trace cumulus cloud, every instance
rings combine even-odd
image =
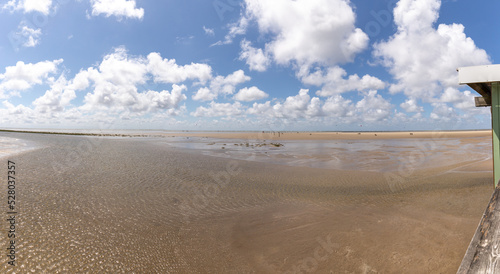
[[[170,67],[166,69],[155,61],[163,61],[159,55],[154,53],[146,58],[139,56],[129,56],[124,48],[117,48],[114,52],[105,56],[98,67],[91,67],[86,70],[80,71],[67,85],[67,89],[84,90],[92,86],[92,91],[86,94],[84,98],[84,105],[80,108],[85,111],[107,110],[116,111],[128,111],[134,113],[142,113],[158,111],[167,111],[175,114],[181,107],[180,103],[188,98],[182,93],[188,88],[184,85],[172,84],[172,91],[155,91],[151,90],[139,92],[137,86],[144,84],[148,81],[150,75],[154,76],[156,81],[159,76],[159,81],[168,80],[161,78],[164,72],[168,72]],[[172,72],[178,72],[179,67],[173,62],[166,62],[174,68]],[[189,74],[183,74],[184,76],[180,79],[189,79]],[[149,58],[154,55],[156,58]]]
[[[364,94],[363,98],[359,101],[355,103],[337,94],[328,98],[324,101],[317,97],[310,97],[308,89],[301,89],[297,95],[287,97],[284,102],[277,102],[273,104],[269,101],[262,103],[255,103],[247,111],[248,114],[273,118],[288,119],[333,119],[340,120],[346,123],[357,121],[364,122],[380,122],[389,119],[393,110],[393,106],[384,98],[375,91],[370,91]]]
[[[7,101],[3,101],[2,103],[6,109],[8,114],[13,115],[19,115],[32,114],[32,110],[29,108],[21,104],[15,106],[11,103]]]
[[[5,72],[6,73],[0,74],[0,97],[10,96],[4,92],[9,92],[10,95],[16,94],[17,92],[29,89],[33,86],[42,84],[49,76],[57,71],[58,65],[62,63],[63,59],[39,62],[34,64],[30,63],[27,64],[21,61],[18,61],[15,66],[6,67]]]
[[[99,72],[98,72],[92,68],[89,70],[89,75],[95,82],[100,83],[107,82],[114,85],[121,86],[141,84],[145,83],[146,79],[146,74],[148,71],[148,64],[144,58],[140,57],[129,57],[125,48],[119,47],[121,48],[116,48],[114,52],[105,56],[99,66]]]
[[[188,88],[184,85],[177,85],[173,84],[171,92],[164,90],[160,92],[150,90],[145,93],[137,93],[137,102],[132,108],[133,111],[138,112],[153,112],[159,110],[175,110],[179,109],[181,102],[187,99],[186,95],[182,93]]]
[[[252,107],[246,113],[261,116],[266,116],[276,118],[292,118],[296,119],[301,118],[311,118],[324,116],[323,109],[322,110],[323,104],[319,98],[315,97],[311,98],[307,89],[301,89],[297,95],[287,97],[284,102],[278,102],[273,105],[272,106],[270,101],[263,103],[254,103]]]
[[[199,117],[230,117],[242,115],[244,113],[244,109],[243,105],[239,102],[232,103],[218,103],[211,101],[208,108],[202,106],[197,108],[196,111],[191,113],[192,116]]]
[[[354,75],[345,80],[346,72],[337,65],[353,61],[355,56],[367,48],[369,39],[367,35],[360,29],[355,27],[356,16],[350,2],[346,0],[279,0],[275,1],[255,0],[245,0],[244,11],[238,24],[232,25],[232,31],[228,35],[226,41],[230,43],[236,34],[244,34],[250,23],[255,23],[262,37],[266,38],[266,42],[263,48],[255,48],[250,41],[243,39],[240,44],[241,50],[239,59],[246,62],[250,70],[265,72],[272,62],[280,65],[291,66],[297,71],[297,77],[304,83],[324,87],[317,94],[324,97],[348,91],[376,89],[384,88],[385,84],[378,78],[368,75],[361,77]],[[315,67],[314,73],[309,72]]]
[[[59,78],[50,85],[51,88],[42,96],[36,99],[33,103],[35,110],[41,113],[54,112],[59,112],[63,111],[66,106],[68,106],[73,99],[76,98],[75,90],[67,88],[68,81],[66,79],[62,74]]]
[[[266,52],[272,55],[275,62],[285,65],[293,62],[299,66],[309,66],[313,64],[332,65],[353,61],[355,55],[365,49],[368,44],[368,36],[360,29],[355,27],[355,14],[348,0],[298,0],[294,1],[286,0],[267,1],[263,0],[246,0],[245,18],[256,22],[261,34],[269,35],[273,38],[265,47]]]
[[[356,74],[350,76],[346,78],[347,72],[343,69],[337,66],[327,68],[326,72],[318,68],[314,73],[305,72],[303,76],[299,71],[299,76],[303,83],[318,86],[322,86],[322,89],[315,93],[319,96],[327,97],[333,95],[350,91],[358,91],[383,89],[386,85],[383,81],[373,76],[367,75],[360,77]]]
[[[424,110],[422,106],[419,106],[416,99],[407,99],[406,101],[400,104],[400,107],[404,109],[406,112],[411,113],[415,112],[418,113],[423,112]]]
[[[374,90],[371,90],[365,95],[363,99],[356,103],[356,109],[358,113],[363,120],[367,122],[377,122],[385,120],[389,118],[391,114],[392,106],[389,102]]]
[[[296,118],[301,117],[305,117],[308,109],[311,103],[311,98],[308,93],[310,91],[306,89],[301,89],[296,96],[288,96],[283,104],[279,103],[275,105],[275,110],[279,113],[284,116]]]
[[[463,66],[482,65],[490,63],[490,59],[484,50],[477,48],[473,40],[465,35],[463,24],[441,24],[435,29],[434,25],[438,18],[441,0],[400,0],[394,10],[394,19],[398,29],[396,33],[388,41],[384,41],[375,45],[373,54],[387,68],[397,82],[390,87],[390,93],[404,92],[408,97],[429,102],[436,98],[440,92],[448,87],[456,87],[458,82],[456,68]]]
[[[91,68],[81,71],[75,77],[72,84],[79,86],[83,89],[87,87],[89,83],[89,79],[97,80],[102,79],[118,85],[131,84],[129,85],[143,84],[149,79],[149,75],[153,76],[153,80],[158,83],[177,84],[190,80],[197,81],[201,83],[205,83],[212,78],[212,68],[206,64],[194,63],[187,65],[178,65],[175,59],[163,59],[160,54],[155,52],[151,53],[145,58],[141,56],[135,57],[129,56],[125,48],[121,47],[115,49],[114,53],[105,56],[99,67],[99,73],[95,68]]]
[[[33,12],[39,12],[43,14],[48,15],[50,11],[50,9],[52,5],[52,0],[9,0],[4,6],[3,4],[3,9],[7,9],[11,11],[15,11],[20,10],[26,13]]]
[[[209,65],[197,63],[192,63],[188,65],[181,66],[177,65],[175,59],[162,59],[159,53],[152,52],[147,56],[148,62],[148,71],[152,73],[156,82],[169,83],[179,83],[183,82],[187,80],[197,80],[203,83],[212,78],[212,69]]]
[[[200,88],[192,97],[193,100],[198,101],[210,101],[215,99],[218,95],[217,93],[213,92],[208,88],[206,87],[202,87],[204,88]]]
[[[244,39],[241,43],[241,51],[239,59],[241,60],[245,60],[247,65],[249,66],[250,70],[253,70],[261,72],[266,71],[267,67],[269,66],[270,60],[263,50],[252,47],[250,42]]]
[[[458,89],[450,87],[450,88],[445,89],[441,96],[439,100],[439,102],[446,103],[451,103],[455,106],[453,107],[464,110],[471,110],[475,109],[474,97],[475,97],[469,90],[463,91],[459,91]]]
[[[251,78],[245,74],[243,70],[238,70],[225,77],[221,76],[218,76],[214,78],[211,82],[211,87],[213,87],[212,90],[214,90],[214,89],[220,93],[227,94],[233,94],[236,85],[249,81]]]
[[[15,66],[7,67],[5,73],[0,75],[0,94],[4,97],[15,95],[20,91],[28,89],[35,85],[48,84],[51,88],[33,102],[34,110],[38,113],[58,113],[65,112],[78,91],[89,91],[85,95],[83,100],[84,104],[77,108],[86,113],[94,113],[98,111],[109,111],[113,113],[125,111],[141,115],[147,113],[160,112],[175,116],[186,109],[181,103],[188,98],[184,94],[187,90],[186,85],[178,85],[178,83],[189,81],[197,81],[201,83],[212,80],[211,86],[218,92],[227,92],[232,93],[236,84],[249,79],[242,71],[238,71],[226,77],[221,77],[212,79],[210,66],[203,64],[177,65],[175,60],[164,59],[157,53],[151,53],[146,57],[129,55],[125,48],[119,47],[109,54],[104,56],[100,64],[79,71],[72,79],[68,79],[62,74],[56,81],[51,75],[57,72],[57,67],[63,60],[46,61],[33,64],[18,62]],[[152,80],[159,83],[173,84],[171,90],[139,90],[138,86],[145,85]]]
[[[97,16],[102,14],[107,17],[115,16],[116,17],[121,18],[125,17],[129,18],[142,19],[144,15],[144,8],[136,8],[136,0],[91,0],[92,10],[92,15]]]
[[[447,104],[445,103],[433,103],[432,105],[434,108],[430,116],[431,119],[436,120],[448,122],[454,120],[452,121],[457,121],[459,116],[454,109]]]
[[[329,97],[325,102],[322,108],[324,113],[329,116],[338,117],[352,117],[354,114],[354,106],[352,103],[352,101],[344,98],[340,95],[336,95]]]
[[[240,89],[238,93],[234,96],[234,99],[238,101],[243,101],[248,102],[260,100],[268,97],[269,95],[255,86],[252,86],[254,87]]]
[[[270,101],[268,101],[264,103],[254,103],[251,108],[250,107],[247,111],[248,114],[258,115],[262,115],[273,116],[272,110],[273,110],[272,106]]]
[[[191,98],[196,101],[208,101],[212,100],[216,98],[220,95],[230,95],[234,93],[237,85],[241,84],[252,79],[245,74],[243,70],[238,70],[225,77],[223,76],[218,76],[212,79],[210,83],[210,87],[204,87],[199,89],[197,93]]]
[[[305,89],[301,89],[297,95],[287,97],[284,102],[278,102],[273,105],[272,106],[270,101],[261,104],[257,103],[253,104],[252,108],[248,109],[246,113],[256,115],[273,117],[274,118],[309,118],[318,116],[322,116],[321,103],[318,97],[311,98],[309,95],[309,90]]]

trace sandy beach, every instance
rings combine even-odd
[[[7,158],[18,165],[19,235],[17,272],[36,272],[195,273],[455,273],[458,268],[492,193],[491,131],[466,132],[330,133],[266,133],[156,133],[138,138],[57,135],[2,132],[0,138],[16,138],[39,144],[37,149],[3,157],[0,168],[6,172]],[[12,271],[3,255],[0,260],[3,271]],[[0,242],[7,242],[7,233],[0,233]],[[338,166],[332,158],[351,164]],[[6,182],[2,181],[0,187],[7,190]],[[7,199],[4,190],[1,200]]]

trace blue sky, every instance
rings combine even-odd
[[[423,130],[482,129],[491,127],[489,108],[474,108],[473,97],[478,95],[467,87],[458,86],[456,67],[492,64],[499,58],[498,44],[500,35],[494,12],[500,8],[500,2],[491,0],[475,1],[403,0],[294,0],[201,0],[165,1],[125,0],[0,0],[0,68],[0,127],[15,128],[102,128],[187,130]]]

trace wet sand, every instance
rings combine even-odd
[[[2,272],[36,272],[197,273],[455,273],[458,268],[493,190],[492,183],[491,160],[480,156],[490,153],[484,143],[491,140],[486,133],[479,137],[475,133],[447,136],[458,141],[431,147],[441,155],[433,158],[430,166],[409,151],[422,149],[415,145],[430,139],[415,139],[414,147],[409,146],[391,161],[409,160],[382,171],[316,168],[305,165],[275,164],[257,159],[250,152],[247,159],[234,157],[221,148],[211,150],[168,145],[182,140],[159,138],[109,138],[12,133],[0,133],[0,137],[18,138],[40,144],[39,149],[2,158],[0,169],[6,172],[6,158],[15,161],[18,168],[19,231],[18,266],[10,268],[4,255],[0,257]],[[479,155],[476,151],[455,153],[453,149],[467,145],[474,147],[481,143]],[[381,151],[363,151],[364,158],[381,158]],[[6,243],[8,234],[0,232],[0,242]],[[282,148],[264,147],[273,153]],[[0,187],[6,190],[6,182],[2,181]],[[2,202],[8,199],[2,190]]]
[[[175,132],[169,135],[175,136],[192,137],[224,138],[227,139],[244,139],[267,140],[342,140],[355,139],[359,140],[374,139],[390,139],[413,138],[452,138],[475,137],[480,137],[491,136],[491,130],[479,130],[475,131],[415,131],[393,132],[366,132],[362,131],[356,132],[286,132],[275,131],[271,132],[266,131],[262,132]]]

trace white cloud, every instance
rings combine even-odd
[[[205,33],[206,34],[210,36],[214,36],[215,34],[215,33],[214,29],[208,28],[204,26],[203,25],[203,29]]]
[[[8,114],[15,115],[31,114],[32,112],[33,111],[29,108],[21,104],[16,106],[15,106],[11,103],[7,101],[3,101],[3,105],[6,107],[7,111]]]
[[[92,69],[90,75],[97,84],[107,82],[114,85],[119,86],[142,84],[146,82],[146,75],[148,71],[148,65],[143,57],[129,57],[125,48],[121,47],[115,49],[115,51],[111,54],[106,55],[99,66],[99,73],[95,73]]]
[[[464,110],[474,110],[475,108],[475,103],[474,98],[475,96],[468,90],[462,92],[455,88],[449,88],[445,89],[445,90],[442,94],[440,100],[439,98],[439,102],[446,103],[452,103],[456,108]]]
[[[51,75],[57,72],[57,67],[63,60],[46,61],[33,64],[26,64],[20,61],[15,66],[7,67],[4,74],[0,74],[0,97],[7,98],[36,85],[48,84],[50,88],[44,94],[33,101],[33,108],[31,114],[35,113],[47,118],[62,117],[73,119],[76,112],[71,110],[77,109],[83,115],[89,115],[99,113],[105,116],[119,114],[121,118],[126,113],[135,117],[149,113],[157,113],[170,116],[177,115],[186,109],[182,102],[187,99],[185,93],[188,87],[176,83],[190,80],[207,81],[211,79],[211,67],[201,64],[194,64],[183,66],[176,65],[175,60],[162,59],[158,53],[152,53],[147,57],[129,55],[124,47],[119,47],[109,54],[103,57],[101,63],[96,66],[81,70],[71,79],[67,79],[64,75],[60,75],[56,81]],[[242,71],[238,71],[226,77],[214,78],[213,87],[221,88],[221,92],[231,92],[235,85],[249,79]],[[148,90],[140,91],[139,87],[153,80],[162,83],[173,83],[171,90]],[[84,96],[82,106],[68,108],[76,97],[76,91],[88,91]],[[71,111],[72,115],[66,116]]]
[[[85,104],[80,108],[85,111],[107,110],[114,111],[128,111],[132,113],[141,113],[159,111],[166,111],[174,113],[181,107],[180,103],[188,98],[182,92],[187,89],[185,85],[173,85],[171,92],[164,90],[160,92],[151,90],[143,92],[139,92],[137,86],[147,82],[150,74],[156,76],[161,75],[162,69],[155,70],[157,66],[151,66],[152,62],[150,58],[151,54],[148,58],[129,56],[124,48],[117,48],[114,52],[105,56],[98,68],[90,68],[81,71],[68,83],[67,87],[76,90],[83,90],[92,85],[93,91],[86,94],[84,100]]]
[[[34,64],[30,63],[26,64],[22,61],[18,61],[15,66],[6,67],[4,74],[0,74],[0,97],[9,95],[4,94],[5,92],[16,93],[16,92],[26,90],[37,84],[40,85],[47,79],[49,75],[55,73],[59,64],[63,63],[63,59],[59,59],[59,60],[39,62]]]
[[[238,102],[232,104],[228,103],[217,103],[212,101],[208,108],[202,106],[197,108],[196,111],[191,113],[192,116],[199,117],[225,117],[238,116],[244,113],[244,108],[242,104]]]
[[[283,103],[279,102],[272,105],[270,101],[261,104],[257,103],[253,104],[252,108],[248,109],[246,113],[261,116],[266,116],[276,118],[310,118],[323,116],[320,99],[316,97],[312,98],[308,95],[309,90],[305,89],[301,89],[297,95],[287,97]]]
[[[126,17],[131,18],[142,19],[144,15],[144,8],[136,8],[136,0],[91,0],[92,8],[92,15],[97,16],[102,14],[106,16],[106,17],[115,16],[119,18]]]
[[[183,82],[187,80],[197,80],[203,83],[211,79],[212,75],[212,69],[209,65],[197,63],[192,63],[189,65],[180,66],[176,64],[176,59],[162,59],[159,53],[152,52],[148,56],[148,69],[154,76],[155,82],[170,83],[178,83]]]
[[[262,115],[273,116],[273,108],[270,101],[268,101],[264,103],[254,103],[252,107],[247,110],[248,115],[249,114],[258,115]]]
[[[411,113],[415,112],[418,113],[423,112],[424,110],[422,106],[419,106],[416,99],[407,99],[406,101],[400,104],[401,108],[403,108],[406,112]]]
[[[326,72],[318,68],[314,73],[304,72],[300,72],[298,73],[302,83],[319,86],[323,88],[316,93],[319,96],[327,97],[333,95],[350,91],[361,91],[374,89],[375,90],[385,88],[385,83],[381,80],[375,77],[369,75],[365,75],[360,78],[357,74],[351,75],[346,78],[347,72],[343,69],[337,66],[327,68]]]
[[[233,94],[236,86],[240,84],[248,81],[252,79],[248,76],[246,76],[243,70],[238,70],[225,77],[221,76],[218,76],[212,80],[211,84],[212,90],[216,89],[219,93],[226,94]]]
[[[340,95],[335,95],[333,96],[328,98],[325,102],[323,106],[323,111],[326,115],[336,117],[350,117],[354,115],[354,107],[351,100],[348,100],[344,98]]]
[[[59,112],[63,111],[65,107],[69,105],[71,101],[76,97],[75,91],[67,88],[68,81],[66,79],[62,74],[55,82],[51,83],[51,88],[42,96],[36,99],[33,103],[35,110],[41,113],[54,112]]]
[[[323,119],[323,121],[334,120],[347,124],[357,122],[365,122],[367,123],[380,122],[390,119],[394,107],[384,98],[375,91],[370,91],[366,93],[361,100],[354,104],[351,100],[343,98],[341,95],[335,95],[328,98],[324,101],[317,97],[310,98],[307,89],[301,89],[297,95],[288,97],[283,103],[279,102],[273,104],[269,101],[262,103],[255,103],[247,110],[247,114],[256,115],[256,116],[283,119],[306,119],[311,120]]]
[[[28,27],[25,22],[21,22],[16,33],[17,37],[18,37],[24,41],[22,44],[23,47],[34,47],[39,44],[42,33],[41,29],[36,29]]]
[[[307,108],[305,115],[307,117],[319,117],[324,115],[322,107],[322,101],[317,97],[313,97],[310,102]]]
[[[357,115],[366,122],[377,122],[385,120],[389,118],[391,114],[392,109],[392,105],[385,99],[374,90],[372,90],[365,95],[363,99],[356,103],[356,109],[358,113]]]
[[[433,111],[430,116],[431,119],[441,121],[447,122],[452,121],[457,121],[458,119],[458,115],[454,109],[447,104],[445,103],[433,103],[432,106],[434,107]]]
[[[260,100],[268,97],[269,95],[255,86],[252,86],[254,87],[240,89],[238,93],[234,96],[234,99],[238,101],[243,101],[248,102]]]
[[[217,99],[218,94],[213,92],[208,88],[207,87],[203,87],[198,90],[196,94],[192,96],[192,99],[196,101],[210,101],[215,99],[216,97]]]
[[[145,93],[137,93],[137,102],[132,108],[133,111],[138,112],[153,112],[159,110],[175,110],[179,109],[181,102],[187,99],[187,98],[182,92],[188,89],[184,84],[180,86],[173,84],[171,92],[164,90],[160,92],[152,91],[148,91]]]
[[[353,61],[355,55],[365,49],[368,45],[368,36],[361,30],[355,27],[355,14],[348,0],[298,0],[294,1],[284,0],[269,1],[265,0],[246,0],[246,17],[257,22],[261,34],[268,34],[272,35],[272,41],[266,44],[266,52],[272,55],[277,64],[287,64],[294,62],[300,66],[309,66],[313,64],[332,65]]]
[[[247,28],[249,23],[249,21],[245,16],[241,16],[239,21],[237,23],[233,23],[229,25],[229,31],[227,35],[225,37],[223,41],[219,41],[211,45],[212,46],[218,46],[222,45],[231,44],[236,36],[245,34]]]
[[[448,25],[440,24],[437,29],[433,26],[438,18],[438,14],[441,4],[441,0],[400,0],[394,11],[395,22],[398,28],[397,33],[388,40],[375,45],[373,54],[387,67],[397,82],[390,87],[391,94],[403,91],[408,97],[430,102],[445,88],[458,86],[458,75],[455,69],[462,66],[482,65],[491,63],[485,50],[477,48],[473,40],[465,35],[463,25],[457,24]]]
[[[52,5],[52,0],[11,0],[1,7],[4,9],[9,9],[7,10],[14,11],[21,10],[26,13],[33,12],[39,12],[48,15],[50,11],[50,9]]]
[[[216,98],[220,95],[230,95],[234,93],[237,85],[241,84],[252,79],[248,76],[246,76],[243,70],[238,70],[225,77],[223,76],[218,76],[212,79],[210,83],[210,87],[208,89],[207,87],[199,89],[198,91],[192,98],[197,101],[207,101],[212,100]]]
[[[352,75],[345,79],[346,73],[338,64],[354,61],[354,56],[367,48],[369,39],[367,35],[360,29],[355,27],[356,16],[348,0],[278,0],[274,1],[258,0],[245,0],[245,10],[240,19],[239,23],[232,25],[233,29],[228,35],[226,41],[231,42],[235,33],[243,35],[251,22],[255,22],[262,37],[268,39],[263,48],[254,48],[249,40],[242,39],[239,60],[244,60],[251,70],[260,71],[266,71],[272,61],[280,65],[291,66],[297,70],[297,77],[304,83],[324,87],[317,94],[321,96],[329,96],[347,91],[358,90],[380,89],[385,87],[385,83],[375,77],[368,75],[362,77]],[[316,71],[311,74],[310,69],[316,66]],[[323,68],[328,71],[323,72]]]
[[[298,95],[294,96],[287,97],[283,105],[279,104],[277,109],[285,116],[294,117],[294,118],[299,117],[303,117],[305,112],[308,108],[310,101],[309,90],[305,89],[301,89]]]
[[[84,90],[88,88],[90,84],[91,76],[91,74],[94,78],[96,76],[93,76],[99,72],[94,68],[90,68],[86,70],[81,70],[80,72],[76,74],[74,78],[69,82],[68,87],[75,90]]]
[[[252,47],[250,42],[244,39],[241,43],[241,47],[242,51],[241,51],[239,59],[241,60],[245,60],[247,65],[249,66],[250,70],[253,70],[261,72],[266,71],[267,67],[269,66],[270,60],[267,55],[263,51],[263,50]]]

